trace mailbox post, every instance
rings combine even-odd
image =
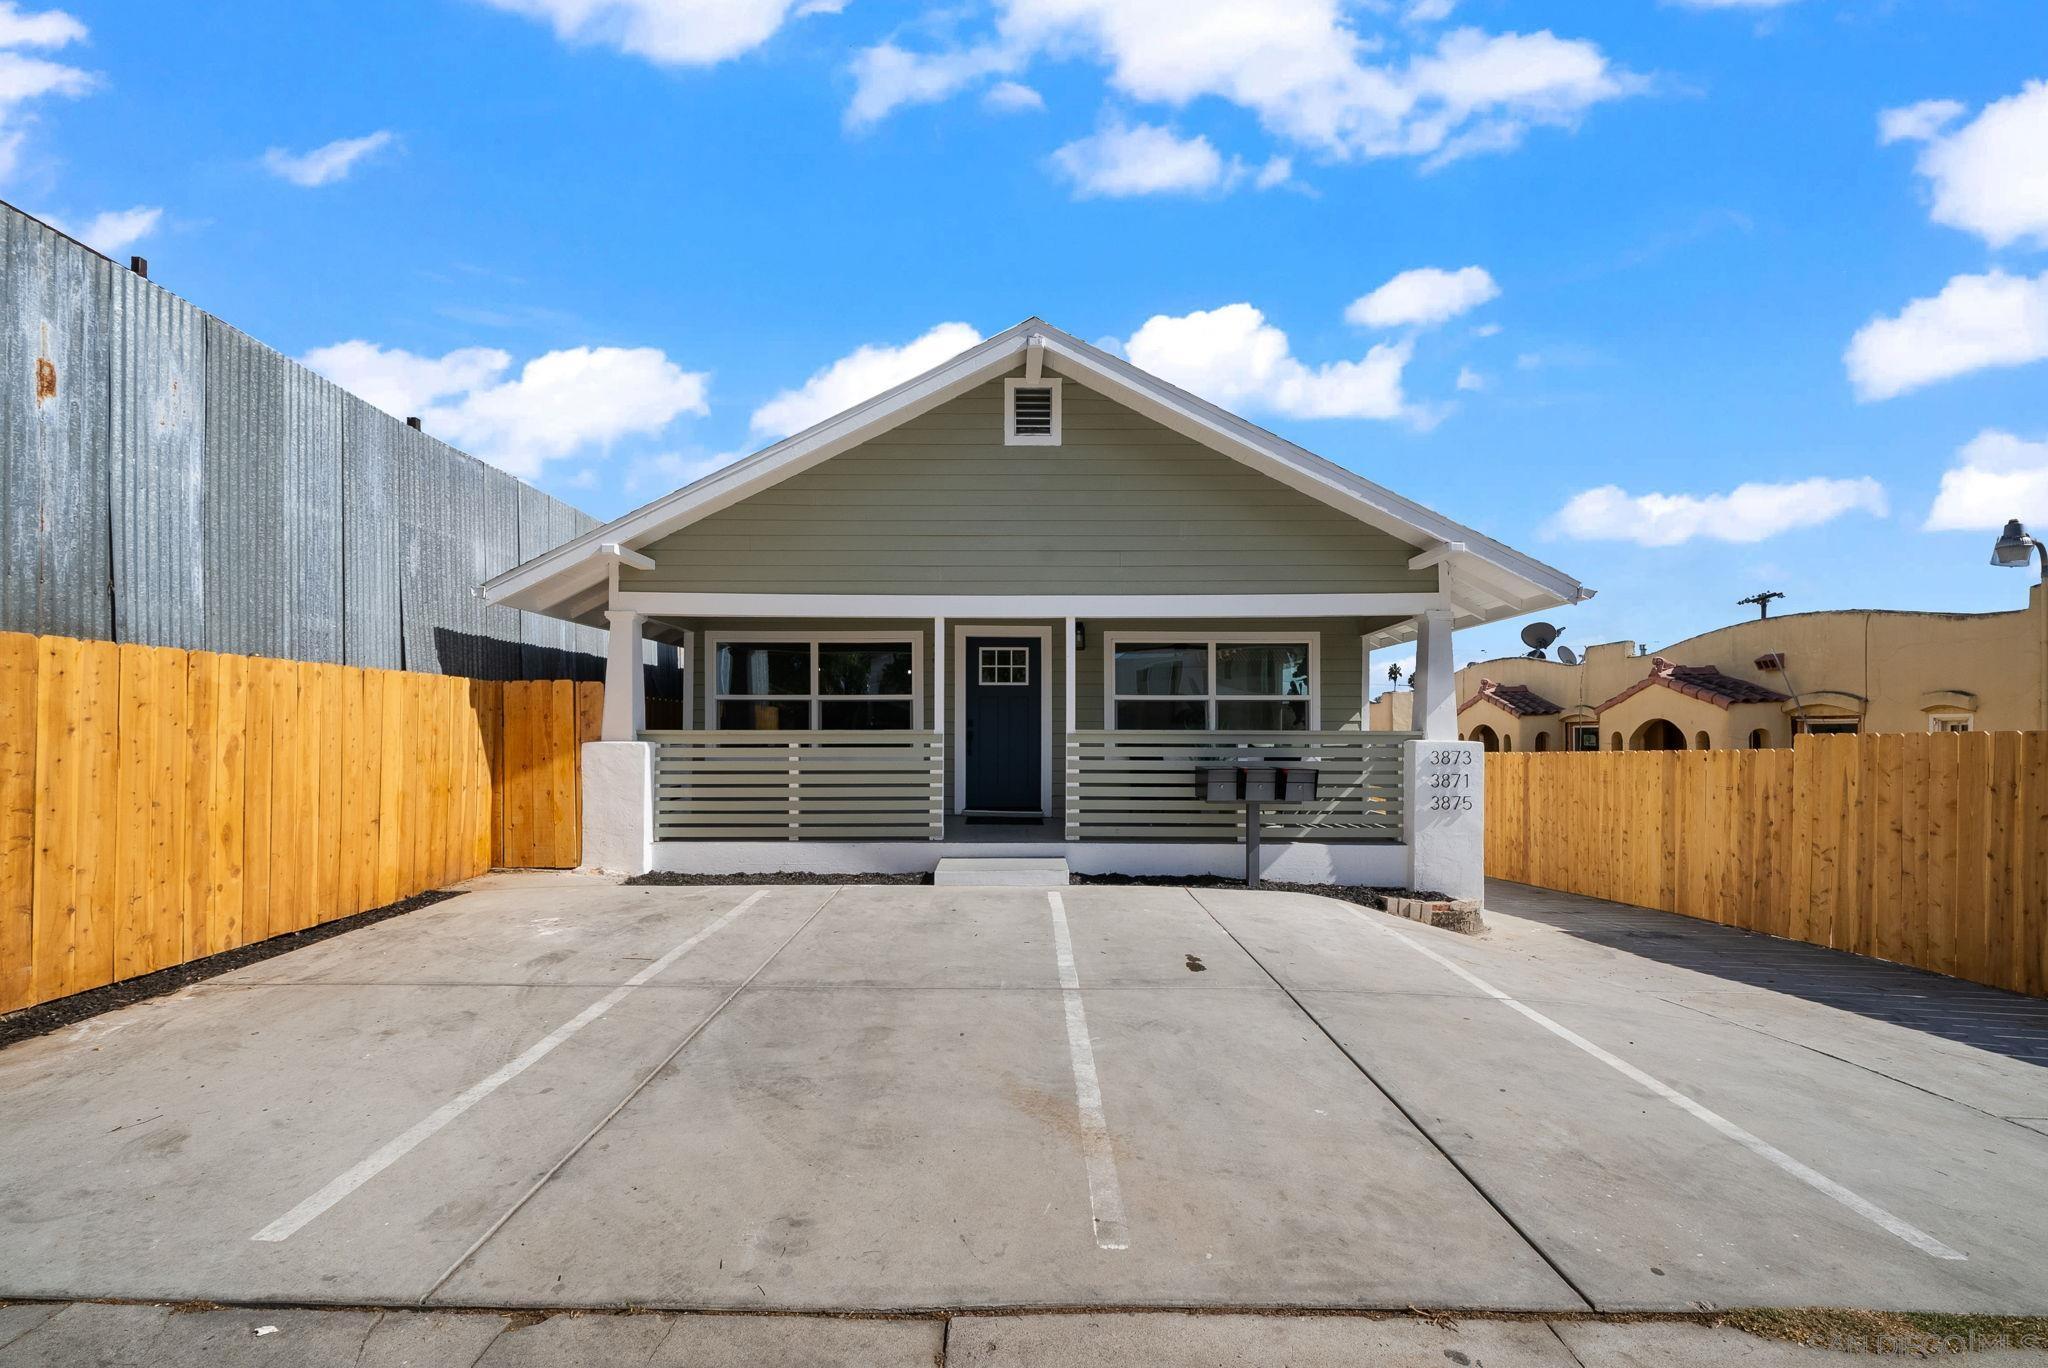
[[[1207,802],[1242,802],[1245,810],[1245,887],[1256,890],[1260,880],[1260,805],[1267,801],[1310,802],[1317,796],[1317,772],[1311,762],[1281,766],[1265,761],[1247,761],[1223,765],[1205,766],[1196,771],[1197,795]]]

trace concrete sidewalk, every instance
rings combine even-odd
[[[144,1368],[492,1368],[875,1368],[1094,1368],[1106,1362],[1125,1368],[1344,1368],[1384,1364],[1485,1368],[1841,1368],[1860,1361],[1833,1350],[1758,1338],[1733,1329],[1676,1321],[1518,1320],[1162,1313],[850,1318],[663,1313],[516,1315],[488,1312],[235,1309],[76,1303],[0,1305],[0,1368],[100,1365]],[[1970,1359],[1997,1368],[2048,1366],[2048,1350],[1986,1349]]]

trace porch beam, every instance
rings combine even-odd
[[[1140,618],[1173,619],[1270,617],[1410,617],[1451,606],[1448,596],[1435,592],[1378,593],[1098,595],[900,595],[711,593],[621,590],[612,597],[612,607],[654,616],[709,617],[776,617],[993,620],[1033,618]]]

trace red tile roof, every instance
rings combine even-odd
[[[1490,679],[1482,679],[1478,691],[1459,708],[1459,713],[1482,701],[1490,702],[1516,717],[1556,715],[1562,711],[1560,706],[1544,698],[1525,686],[1499,683]]]
[[[1661,685],[1684,695],[1712,703],[1725,709],[1737,704],[1786,702],[1789,696],[1763,686],[1725,674],[1713,666],[1692,666],[1680,665],[1661,657],[1655,657],[1649,675],[1602,704],[1599,710],[1603,711],[1652,686]]]

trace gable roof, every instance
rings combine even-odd
[[[1687,696],[1712,703],[1724,709],[1742,703],[1780,703],[1788,701],[1788,696],[1761,685],[1725,674],[1715,667],[1679,665],[1663,657],[1654,657],[1650,674],[1599,706],[1601,713],[1652,686],[1663,686]]]
[[[480,589],[487,603],[590,622],[603,607],[612,564],[635,562],[636,549],[822,463],[986,382],[1012,372],[1029,351],[1045,365],[1149,418],[1422,550],[1410,563],[1416,568],[1438,566],[1440,585],[1450,591],[1458,626],[1487,622],[1588,599],[1594,594],[1566,573],[1482,535],[1033,317],[988,339],[938,367],[622,516],[486,582]]]
[[[1498,682],[1490,679],[1482,679],[1478,691],[1457,709],[1460,713],[1481,702],[1492,703],[1515,717],[1558,715],[1562,711],[1561,707],[1525,686]]]

